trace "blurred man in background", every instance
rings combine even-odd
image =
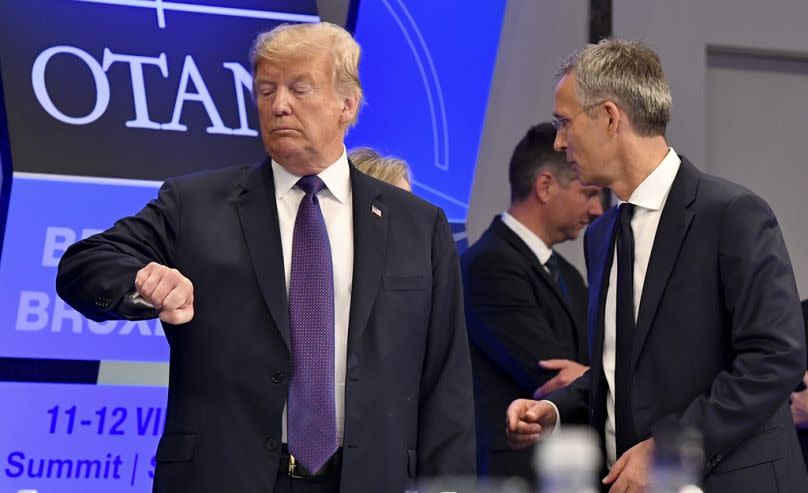
[[[583,186],[562,154],[553,149],[556,132],[550,123],[542,123],[529,129],[514,150],[509,167],[511,203],[507,211],[496,217],[477,243],[465,252],[461,260],[467,323],[471,345],[475,387],[478,472],[492,476],[520,476],[532,482],[531,452],[524,450],[515,451],[508,448],[502,423],[505,410],[514,399],[546,394],[567,384],[582,374],[588,366],[586,327],[586,287],[580,273],[552,248],[563,241],[575,239],[589,222],[601,214],[600,186]]]

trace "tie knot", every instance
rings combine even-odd
[[[551,255],[545,263],[545,265],[550,272],[554,275],[559,272],[560,267],[558,258],[558,254],[553,251]]]
[[[308,175],[304,176],[297,181],[297,186],[301,189],[307,194],[316,194],[322,190],[326,187],[323,181],[316,175]]]
[[[626,202],[621,204],[619,210],[620,218],[621,222],[630,223],[631,220],[635,211],[636,205]]]

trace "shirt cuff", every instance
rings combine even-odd
[[[559,411],[556,405],[552,401],[546,400],[539,401],[549,403],[552,407],[554,411],[556,416],[556,420],[555,424],[552,429],[549,436],[555,435],[561,427],[561,419]]]
[[[136,290],[131,292],[126,295],[130,302],[134,304],[139,305],[145,306],[149,308],[155,308],[152,304],[143,299],[141,295]]]

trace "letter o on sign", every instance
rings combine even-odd
[[[34,62],[32,69],[32,84],[36,97],[43,108],[52,116],[62,122],[74,125],[82,125],[91,123],[98,119],[105,111],[109,103],[110,95],[109,83],[101,66],[95,59],[83,50],[70,46],[54,46],[43,51]],[[91,71],[96,87],[96,104],[90,113],[82,117],[72,117],[64,114],[55,106],[48,93],[45,81],[45,69],[49,61],[53,56],[62,53],[72,54],[82,60]]]

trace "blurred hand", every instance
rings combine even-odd
[[[183,276],[179,271],[154,262],[153,261],[137,272],[135,283],[135,288],[143,300],[160,310],[159,317],[161,321],[172,324],[181,324],[189,322],[193,317],[194,313],[193,306],[193,286],[190,280]]]
[[[510,404],[506,412],[506,433],[509,446],[514,449],[526,448],[531,445],[544,433],[552,431],[557,421],[557,417],[553,406],[547,402],[524,399],[517,399]]]
[[[643,493],[648,490],[650,481],[650,469],[655,443],[653,437],[639,443],[628,450],[614,463],[607,476],[602,480],[602,484],[612,484],[609,493]]]
[[[790,396],[790,407],[793,420],[797,428],[808,428],[808,387],[798,392],[793,392]],[[803,382],[808,385],[808,372],[806,372],[803,377]]]
[[[539,361],[538,365],[544,369],[559,370],[559,373],[554,377],[546,382],[534,392],[533,398],[537,400],[541,399],[552,392],[568,385],[587,371],[589,367],[567,359],[553,359]]]

